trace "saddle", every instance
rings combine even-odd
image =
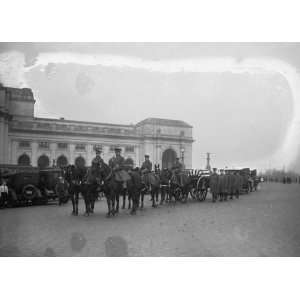
[[[118,182],[126,182],[130,180],[131,178],[129,174],[124,170],[118,170],[120,171],[116,171],[114,172],[115,180]]]

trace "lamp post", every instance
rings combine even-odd
[[[183,147],[180,149],[181,154],[181,158],[183,165],[184,163],[184,155],[185,149]]]

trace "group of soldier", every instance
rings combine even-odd
[[[229,199],[233,199],[234,195],[237,199],[238,198],[243,185],[244,179],[237,171],[232,171],[221,169],[219,174],[217,173],[217,169],[213,167],[213,172],[210,176],[209,184],[211,195],[212,193],[213,202],[216,202],[219,198],[219,201],[226,201]]]

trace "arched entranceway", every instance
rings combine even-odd
[[[67,158],[63,155],[62,155],[58,157],[56,163],[58,167],[64,167],[68,165],[68,161]]]
[[[48,156],[45,155],[41,155],[38,159],[38,167],[41,168],[45,168],[49,167],[50,163],[50,161],[48,157]]]
[[[80,156],[76,158],[75,161],[75,165],[79,168],[81,168],[85,167],[85,159],[82,157]]]
[[[175,151],[172,149],[168,149],[164,151],[162,157],[162,168],[172,168],[172,167],[175,162],[177,156]]]
[[[27,166],[31,165],[30,164],[30,157],[26,154],[25,153],[21,155],[18,159],[18,165]]]

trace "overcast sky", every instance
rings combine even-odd
[[[117,123],[135,123],[149,117],[157,117],[183,120],[194,126],[193,165],[197,169],[205,166],[205,152],[212,152],[212,165],[217,167],[248,166],[262,168],[275,167],[280,168],[284,167],[300,168],[298,151],[299,143],[291,132],[291,120],[295,120],[295,96],[297,92],[298,73],[300,65],[299,44],[210,44],[206,43],[186,44],[57,44],[20,44],[0,43],[0,80],[4,85],[29,87],[33,90],[36,101],[36,116],[49,117],[63,117],[76,120]],[[276,153],[287,144],[280,157]],[[290,133],[289,142],[287,137]]]

